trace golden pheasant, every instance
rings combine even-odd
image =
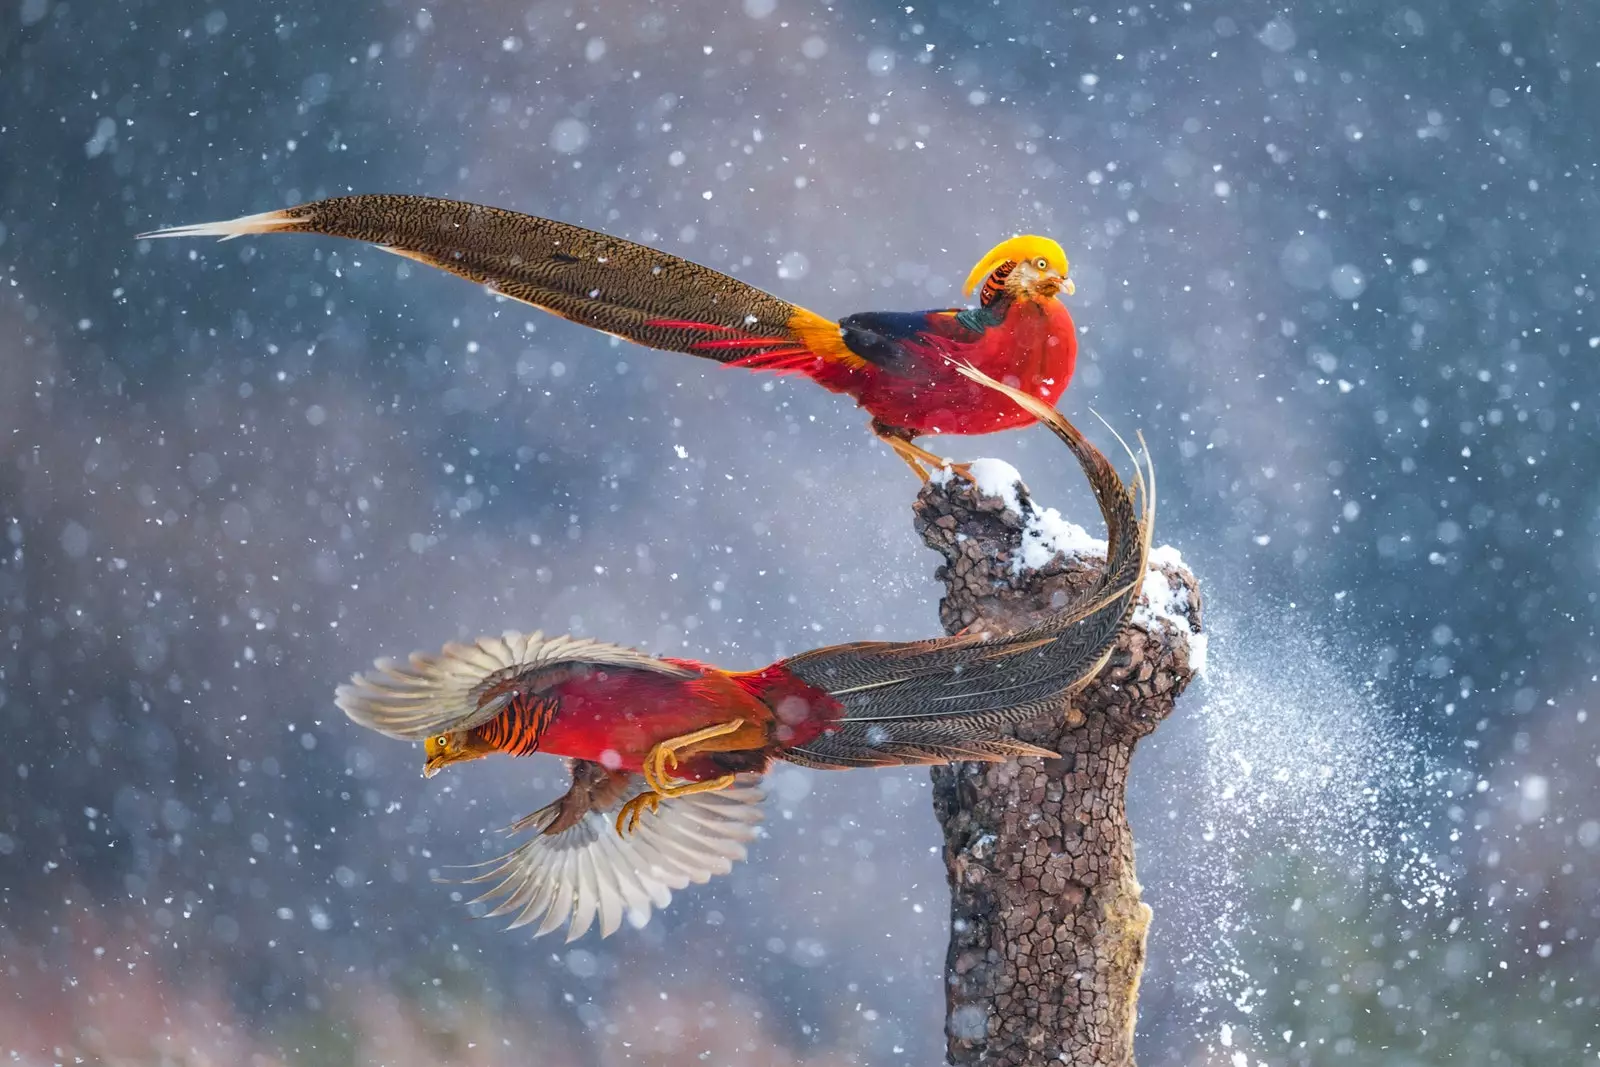
[[[657,657],[598,641],[514,633],[446,646],[439,655],[415,653],[406,664],[384,661],[337,690],[336,703],[353,721],[393,737],[424,742],[425,774],[494,753],[562,755],[572,761],[573,786],[566,795],[514,825],[537,834],[472,880],[496,883],[482,898],[500,901],[493,914],[514,914],[513,927],[538,921],[540,935],[567,924],[569,941],[599,922],[602,936],[615,931],[625,915],[640,924],[677,889],[727,871],[753,834],[760,777],[777,759],[822,770],[1002,758],[1047,752],[1007,736],[1005,730],[1055,709],[1099,672],[1134,605],[1146,569],[1154,510],[1153,474],[1140,473],[1130,493],[1107,461],[1071,424],[1040,400],[1005,389],[1067,442],[1088,475],[1108,527],[1107,567],[1093,591],[1058,614],[1006,637],[976,633],[916,642],[865,642],[815,649],[754,671],[732,672],[689,660]]]
[[[481,205],[420,196],[375,194],[339,197],[225,221],[156,230],[138,237],[240,236],[282,232],[314,233],[356,239],[485,285],[493,291],[642,345],[705,357],[730,366],[803,374],[830,391],[851,395],[871,416],[871,428],[924,479],[924,463],[940,468],[945,462],[912,442],[924,434],[981,434],[1028,425],[1033,419],[1004,397],[962,377],[955,365],[965,363],[1054,407],[1073,375],[1078,350],[1074,322],[1057,294],[1074,292],[1067,259],[1059,243],[1041,236],[1016,236],[992,248],[967,275],[964,293],[980,292],[977,307],[909,312],[862,312],[833,321],[714,270],[640,244],[561,222]]]

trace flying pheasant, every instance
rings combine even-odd
[[[1006,735],[1009,728],[1056,710],[1100,671],[1134,605],[1147,564],[1154,511],[1153,471],[1140,471],[1130,493],[1104,456],[1046,403],[1011,388],[995,384],[1047,424],[1075,454],[1089,478],[1108,527],[1107,567],[1093,590],[1052,617],[1008,636],[973,633],[916,642],[863,642],[816,649],[754,671],[732,672],[687,659],[661,658],[593,640],[509,633],[410,657],[409,663],[384,662],[338,689],[335,701],[353,721],[390,736],[424,742],[425,774],[492,754],[553,753],[570,759],[574,783],[567,794],[513,826],[537,835],[473,879],[495,883],[481,899],[499,900],[494,914],[514,914],[513,927],[538,921],[540,935],[566,925],[570,941],[599,921],[602,936],[615,931],[625,915],[639,925],[677,889],[727,871],[754,833],[761,775],[779,760],[814,768],[843,769],[1050,754]]]
[[[992,248],[970,271],[963,292],[980,294],[977,307],[904,312],[861,312],[833,321],[711,269],[649,247],[558,221],[463,202],[410,195],[375,194],[338,197],[225,221],[156,230],[138,237],[240,236],[283,232],[321,234],[360,240],[484,285],[493,291],[644,346],[696,355],[731,366],[805,375],[830,391],[850,395],[871,415],[871,428],[923,478],[946,462],[913,443],[925,434],[982,434],[1029,425],[1034,419],[1004,397],[964,378],[955,367],[963,362],[1054,407],[1073,375],[1078,350],[1074,322],[1057,294],[1074,292],[1064,251],[1056,241],[1040,236],[1016,236]]]

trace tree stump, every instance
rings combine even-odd
[[[1132,1067],[1136,1005],[1150,917],[1134,873],[1134,844],[1125,809],[1125,787],[1134,745],[1167,716],[1205,658],[1197,583],[1175,551],[1156,550],[1133,621],[1125,628],[1104,671],[1055,718],[1021,727],[1017,736],[1060,753],[1059,759],[1028,758],[997,764],[967,763],[933,769],[934,806],[943,829],[952,905],[951,936],[947,959],[947,1054],[951,1064],[1034,1065],[1067,1063],[1081,1067]],[[1104,558],[1056,556],[1038,569],[1021,569],[1023,537],[1038,511],[1020,480],[1015,487],[1021,514],[1000,497],[984,496],[968,481],[954,478],[925,486],[914,507],[917,531],[946,561],[935,574],[947,587],[939,609],[946,632],[954,633],[975,622],[995,631],[1012,632],[1072,602],[1094,584]]]

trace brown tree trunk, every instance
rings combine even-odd
[[[1169,714],[1201,654],[1199,594],[1193,576],[1179,565],[1156,564],[1173,591],[1152,609],[1144,600],[1101,674],[1053,720],[1028,725],[1017,736],[1060,753],[1060,759],[961,764],[933,770],[935,810],[942,825],[952,902],[952,930],[947,962],[947,1050],[951,1064],[1035,1065],[1064,1063],[1086,1067],[1132,1067],[1136,1005],[1150,915],[1134,873],[1134,845],[1125,810],[1125,785],[1134,744]],[[1065,604],[1093,584],[1103,559],[1057,558],[1037,570],[1013,570],[1027,523],[1037,513],[1024,487],[1017,487],[1023,515],[960,480],[926,486],[915,507],[919,534],[947,559],[936,574],[946,585],[940,620],[951,634],[981,619],[984,627],[1012,631]]]

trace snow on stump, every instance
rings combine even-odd
[[[1054,717],[1017,730],[1017,736],[1060,753],[1060,759],[1029,758],[997,764],[967,763],[933,769],[934,805],[943,830],[952,904],[951,937],[947,959],[947,1054],[951,1064],[1131,1066],[1137,997],[1151,915],[1134,874],[1134,845],[1125,810],[1125,788],[1133,747],[1170,713],[1177,697],[1205,664],[1198,584],[1174,549],[1154,550],[1138,606],[1102,673]],[[974,480],[936,479],[924,487],[914,507],[916,528],[928,545],[946,557],[935,576],[947,586],[940,608],[942,625],[952,634],[975,622],[995,631],[1012,632],[1075,601],[1094,585],[1104,560],[1105,543],[1033,502],[1013,467],[982,459],[972,465]]]

